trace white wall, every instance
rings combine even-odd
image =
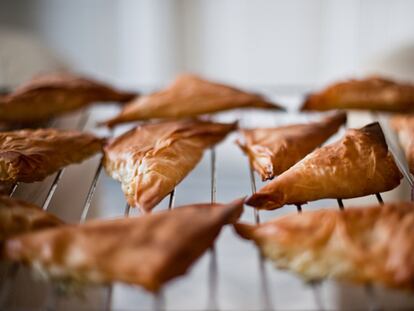
[[[105,0],[38,0],[28,1],[19,0],[0,4],[0,25],[17,26],[37,34],[76,68],[132,86],[164,83],[181,71],[194,71],[211,77],[247,85],[315,85],[334,78],[370,72],[384,72],[414,79],[414,20],[412,16],[414,1],[406,0],[293,0],[289,1],[277,0],[121,0],[117,1]]]

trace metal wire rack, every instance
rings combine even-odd
[[[217,256],[218,249],[213,246],[208,253],[209,260],[207,268],[208,274],[206,279],[207,299],[202,310],[221,310],[219,295],[219,281],[220,271]],[[278,298],[277,293],[271,290],[269,283],[270,273],[263,256],[257,250],[257,266],[259,285],[260,305],[256,307],[261,310],[279,310],[280,308],[275,302]],[[102,157],[96,166],[81,211],[79,223],[87,221],[94,195],[96,191],[98,182],[102,175]],[[12,284],[19,269],[19,265],[12,265],[8,270],[1,288],[1,306],[8,310],[17,310],[10,306],[5,305]],[[209,163],[210,169],[210,203],[216,202],[217,194],[217,150],[213,148],[209,151],[210,155]],[[387,140],[399,167],[412,189],[414,183],[406,165],[397,152],[398,145],[388,132],[385,132]],[[58,299],[64,299],[56,289],[54,284],[50,284],[47,292],[45,301],[40,309],[51,310],[58,310]],[[61,169],[55,176],[48,190],[42,205],[44,210],[48,210],[52,199],[60,182],[65,169]],[[366,286],[364,291],[368,305],[366,309],[377,311],[383,309],[379,301],[374,287]],[[315,309],[320,310],[327,310],[321,292],[321,283],[311,283],[309,285],[313,294]],[[106,287],[102,305],[95,310],[120,310],[113,306],[113,298],[114,290],[112,284]],[[165,298],[164,290],[153,296],[153,303],[151,309],[156,310],[164,310],[169,309]],[[83,112],[76,125],[76,129],[83,129],[91,115],[87,112]],[[256,185],[255,174],[252,167],[248,165],[251,193],[256,193]],[[174,208],[177,191],[175,188],[169,195],[167,209]],[[258,224],[261,219],[260,211],[253,209],[253,221]],[[131,210],[130,206],[126,203],[123,213],[124,217],[129,217]],[[345,207],[342,199],[338,198],[336,203],[342,211]],[[374,194],[381,205],[383,201],[381,194]],[[19,185],[15,185],[9,195],[14,195]],[[301,213],[302,207],[297,204],[297,212]],[[385,120],[380,120],[383,125]]]

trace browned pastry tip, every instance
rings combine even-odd
[[[288,204],[300,204],[326,198],[350,198],[359,197],[391,190],[398,186],[403,176],[399,170],[389,150],[379,123],[375,122],[360,129],[349,129],[341,140],[317,149],[270,182],[257,192],[247,199],[246,203],[260,209],[276,209]]]
[[[136,97],[136,93],[120,91],[110,86],[92,79],[68,73],[51,73],[42,75],[36,77],[19,87],[14,91],[6,95],[0,97],[0,121],[9,122],[13,122],[30,123],[45,120],[52,117],[81,108],[95,102],[124,102],[129,101]]]
[[[0,182],[8,183],[21,182],[31,182],[43,180],[47,176],[55,172],[61,168],[70,164],[78,163],[102,150],[104,139],[99,138],[91,134],[77,131],[50,129],[41,129],[31,130],[27,129],[7,132],[0,132]]]
[[[414,111],[414,85],[410,83],[396,81],[378,76],[369,77],[357,80],[356,79],[335,83],[322,90],[322,91],[311,94],[306,97],[302,106],[301,110],[318,110],[343,109],[359,109],[401,112]]]
[[[5,253],[8,259],[29,264],[35,268],[39,268],[52,279],[69,280],[84,283],[104,284],[117,281],[142,286],[149,291],[156,292],[167,282],[175,277],[185,274],[195,261],[207,250],[211,247],[224,225],[236,222],[243,210],[243,200],[239,199],[229,204],[198,204],[175,208],[173,210],[144,215],[139,217],[122,218],[114,220],[101,220],[91,221],[81,225],[66,226],[37,233],[26,234],[7,240],[6,244]]]
[[[112,140],[104,149],[104,166],[109,175],[121,182],[122,188],[130,206],[139,208],[144,212],[149,212],[180,183],[183,178],[195,167],[202,157],[204,150],[213,146],[221,141],[231,132],[237,129],[237,122],[228,124],[196,120],[175,121],[152,123],[139,126]]]
[[[341,211],[336,208],[313,211],[305,211],[300,214],[289,214],[259,225],[251,225],[240,223],[234,225],[235,230],[241,237],[253,241],[260,249],[263,255],[272,261],[278,268],[292,270],[307,280],[318,280],[326,278],[332,278],[352,282],[369,284],[377,283],[390,288],[414,290],[414,254],[413,250],[414,218],[414,204],[402,202],[365,207],[351,207]]]
[[[138,98],[125,106],[119,115],[99,124],[114,127],[116,124],[141,120],[160,119],[172,119],[193,117],[199,115],[215,113],[221,111],[239,108],[254,108],[284,110],[282,107],[272,103],[262,96],[254,93],[247,92],[222,84],[211,82],[194,75],[188,74],[182,74],[177,77],[175,81],[164,90],[144,96]]]

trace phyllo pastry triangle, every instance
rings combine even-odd
[[[7,132],[0,132],[0,182],[31,182],[43,180],[47,176],[67,165],[80,162],[102,150],[103,140],[90,134],[76,131],[49,129],[41,129],[31,130],[27,129]]]
[[[139,207],[144,212],[149,212],[167,195],[171,192],[174,188],[196,165],[201,159],[205,149],[211,147],[225,138],[227,134],[236,129],[237,123],[225,124],[193,120],[184,121],[156,123],[139,126],[116,138],[104,148],[105,154],[104,165],[109,175],[121,182],[123,191],[130,205]]]
[[[51,227],[55,227],[64,223],[62,221],[53,215],[44,211],[38,206],[19,200],[13,199],[7,196],[2,195],[0,198],[0,244],[6,239],[19,234],[35,231]]]
[[[402,111],[410,111],[414,110],[414,85],[403,82],[397,82],[392,80],[374,76],[358,80],[352,80],[336,83],[317,93],[310,95],[303,104],[302,110],[319,110],[342,109],[355,109],[372,110],[391,111],[395,112]]]
[[[103,83],[79,76],[67,73],[55,73],[51,74],[47,74],[36,77],[19,87],[14,92],[0,97],[0,121],[13,122],[25,122],[40,121],[68,112],[75,110],[88,105],[94,102],[123,102],[131,100],[136,94],[119,91]]]
[[[8,240],[6,244],[6,255],[9,259],[26,263],[39,269],[52,279],[71,280],[83,283],[108,283],[118,281],[142,286],[150,291],[158,291],[163,284],[177,276],[185,274],[191,265],[208,249],[212,246],[222,227],[226,224],[236,222],[242,211],[243,201],[239,200],[227,205],[215,204],[199,204],[176,208],[170,211],[166,211],[134,217],[111,220],[98,220],[79,225],[66,226],[37,233],[28,234]]]
[[[318,280],[326,278],[331,278],[360,283],[379,283],[388,287],[414,290],[414,203],[395,203],[361,208],[348,208],[343,211],[336,209],[327,209],[315,211],[306,211],[300,214],[290,214],[259,225],[235,224],[236,230],[242,237],[253,241],[257,244],[264,256],[270,259],[277,267],[294,271],[307,280]]]
[[[392,127],[397,133],[400,144],[404,151],[409,167],[410,172],[414,175],[414,116],[412,115],[405,116],[401,115],[392,118],[390,123]]]
[[[141,96],[124,107],[121,113],[116,117],[104,123],[109,126],[113,126],[119,123],[128,122],[139,120],[194,117],[203,114],[208,114],[220,111],[240,108],[283,109],[280,107],[271,103],[262,96],[257,94],[247,92],[228,86],[204,80],[199,77],[188,74],[182,74],[168,87],[164,90],[145,96]]]
[[[274,209],[279,208],[286,204],[300,204],[324,198],[339,198],[344,199],[358,197],[390,190],[398,186],[402,176],[388,148],[380,125],[376,122],[359,129],[349,129],[341,140],[315,150],[261,189],[247,200],[247,204],[262,209]]]
[[[244,138],[244,142],[238,141],[237,143],[248,156],[252,167],[260,174],[263,180],[268,180],[282,173],[304,157],[309,153],[328,139],[332,135],[337,132],[341,125],[346,123],[346,113],[338,113],[327,117],[318,122],[313,122],[306,124],[299,124],[270,128],[243,129],[241,132]]]

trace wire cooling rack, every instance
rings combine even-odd
[[[155,296],[137,287],[115,283],[107,286],[84,288],[81,293],[63,295],[56,284],[35,279],[26,267],[14,264],[3,264],[0,301],[2,310],[217,310],[378,310],[402,308],[410,309],[414,307],[414,298],[406,293],[394,292],[373,286],[357,286],[329,281],[306,284],[290,273],[273,269],[252,244],[237,237],[229,225],[222,232],[215,244],[194,266],[188,274],[169,283]],[[102,172],[102,154],[82,164],[65,168],[40,183],[15,185],[9,194],[36,203],[68,222],[84,222],[93,218],[104,218],[138,216],[139,212],[125,203],[119,184]],[[207,151],[201,163],[155,210],[171,209],[178,205],[202,202],[228,202],[235,198],[254,193],[259,186],[247,159],[233,142],[237,135],[233,134],[223,143]],[[393,132],[388,128],[386,116],[370,114],[350,116],[348,124],[352,127],[362,126],[373,120],[379,120],[386,135],[388,143],[405,178],[401,186],[385,195],[383,200],[408,199],[414,184]],[[50,124],[55,127],[84,129],[103,136],[117,136],[129,128],[123,127],[113,132],[95,127],[96,121],[113,115],[117,109],[113,107],[98,107]],[[232,121],[239,118],[242,126],[272,126],[305,121],[312,117],[290,113],[248,112],[223,113],[217,117],[217,121]],[[382,194],[375,194],[367,198],[347,200],[323,200],[296,207],[297,212],[307,209],[326,207],[343,209],[350,205],[376,202],[383,203]],[[246,207],[242,220],[257,223],[294,211],[290,205],[272,212],[262,212]],[[330,140],[337,140],[343,134],[343,130]]]

